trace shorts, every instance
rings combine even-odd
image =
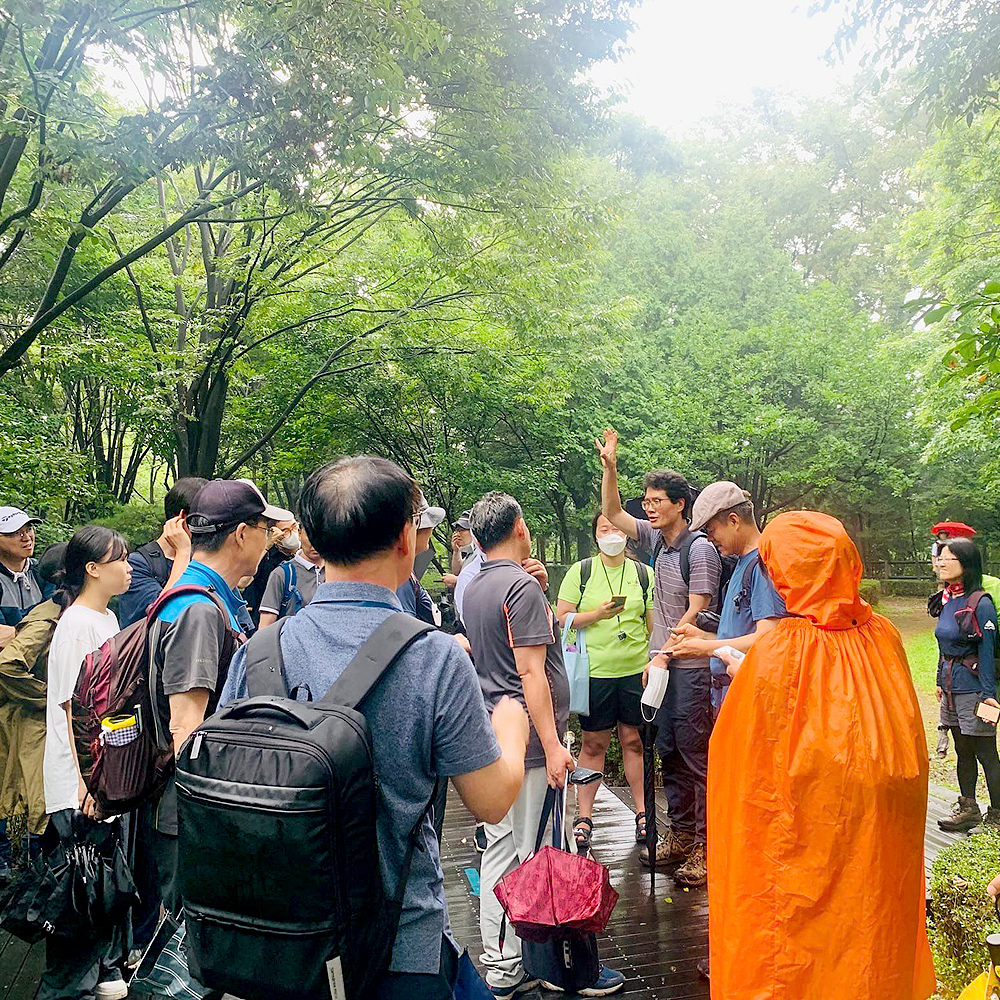
[[[638,728],[643,722],[640,703],[642,695],[642,672],[630,676],[610,678],[590,678],[590,714],[580,716],[581,729],[586,732],[599,732],[612,729],[619,723]]]
[[[981,699],[981,694],[974,693],[956,693],[952,694],[953,709],[948,703],[947,695],[942,696],[940,707],[940,724],[952,729],[958,728],[962,736],[975,737],[996,737],[997,727],[979,718],[974,712]]]

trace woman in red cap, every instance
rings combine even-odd
[[[712,996],[718,1000],[859,1000],[926,1000],[935,990],[935,977],[925,930],[923,843],[927,799],[928,755],[918,704],[898,631],[859,597],[862,564],[856,548],[838,519],[815,512],[794,512],[777,516],[762,533],[760,559],[791,615],[755,642],[732,683],[711,740],[708,785],[709,915]]]

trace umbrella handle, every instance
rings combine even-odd
[[[566,823],[569,788],[568,773],[564,784],[562,810],[562,837],[564,849],[570,849],[570,842]],[[573,732],[568,728],[564,736],[564,745],[571,754],[575,738]]]

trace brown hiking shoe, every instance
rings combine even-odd
[[[671,828],[657,844],[653,866],[658,867],[667,867],[680,864],[685,861],[694,846],[694,839],[692,835],[675,833]],[[644,847],[640,852],[640,862],[647,867],[651,867],[648,850]]]
[[[699,843],[693,847],[684,863],[674,874],[674,881],[678,884],[686,887],[695,888],[703,887],[707,882],[707,858],[706,845]]]
[[[1000,808],[989,807],[983,821],[984,825],[993,829],[1000,829]]]
[[[970,830],[982,822],[982,814],[975,799],[960,796],[950,816],[939,820],[938,825],[941,830],[948,832],[962,832]]]

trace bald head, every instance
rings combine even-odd
[[[394,462],[374,456],[360,455],[328,462],[309,477],[301,493],[299,517],[312,544],[323,559],[335,565],[352,566],[388,550],[395,544],[411,516],[420,508],[421,492],[414,479]]]

